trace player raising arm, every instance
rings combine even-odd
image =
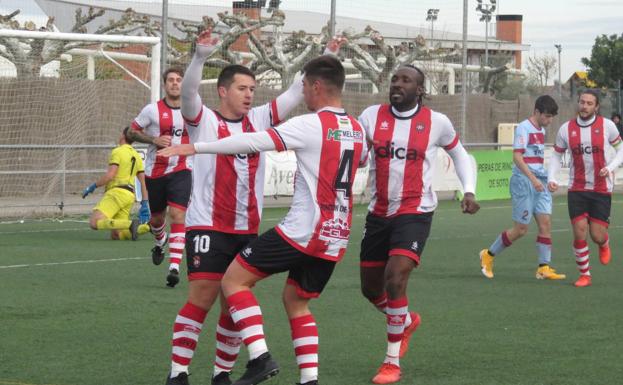
[[[263,234],[240,252],[223,277],[222,286],[233,319],[243,341],[248,348],[250,361],[244,374],[233,385],[250,385],[258,383],[278,373],[278,365],[271,357],[264,337],[262,312],[251,290],[255,283],[273,274],[288,271],[287,283],[283,293],[284,303],[291,327],[291,334],[300,371],[300,385],[318,385],[318,332],[315,320],[308,306],[309,300],[320,295],[328,281],[336,264],[343,256],[350,236],[352,220],[352,185],[358,164],[366,157],[365,134],[357,121],[346,114],[342,107],[341,92],[345,80],[344,69],[336,58],[324,55],[311,61],[304,66],[303,94],[306,104],[313,113],[293,118],[277,128],[272,128],[264,132],[236,135],[213,142],[176,146],[161,150],[158,154],[166,156],[210,153],[241,154],[272,150],[294,150],[297,158],[297,168],[293,201],[289,212],[279,225]]]
[[[139,235],[149,231],[149,225],[145,223],[149,220],[148,195],[145,185],[144,169],[141,157],[131,145],[133,141],[127,137],[129,126],[122,131],[118,140],[118,146],[111,151],[107,172],[94,183],[85,188],[82,194],[83,199],[98,187],[105,186],[106,191],[103,197],[94,208],[89,223],[91,228],[95,230],[113,230],[113,237],[136,240]],[[135,177],[139,179],[143,200],[139,211],[140,223],[136,220],[130,220],[130,212],[135,199]]]
[[[623,162],[623,148],[616,125],[610,120],[598,115],[599,105],[599,95],[596,91],[588,89],[580,93],[578,100],[578,116],[562,125],[557,134],[552,158],[548,174],[548,187],[551,192],[558,190],[558,182],[556,178],[561,166],[562,154],[568,150],[570,154],[569,186],[567,195],[568,201],[568,210],[572,225],[574,239],[573,248],[580,277],[575,283],[575,287],[586,287],[592,284],[589,261],[589,248],[586,240],[589,233],[594,243],[599,244],[599,254],[600,262],[605,265],[610,262],[611,254],[609,244],[608,229],[611,206],[611,196],[613,188],[612,172]],[[616,155],[608,164],[605,152],[608,145],[616,148]]]

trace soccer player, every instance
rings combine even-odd
[[[249,361],[245,372],[235,385],[249,385],[259,383],[278,373],[278,365],[271,357],[264,337],[262,312],[251,290],[257,282],[273,274],[289,272],[283,295],[284,304],[290,322],[292,339],[300,372],[300,385],[318,385],[318,332],[315,320],[308,306],[309,300],[320,295],[328,281],[336,264],[345,252],[351,230],[352,210],[352,186],[357,167],[366,157],[365,134],[357,121],[345,113],[342,107],[341,94],[345,79],[344,68],[335,57],[325,55],[308,62],[304,67],[303,94],[307,107],[315,112],[293,118],[278,127],[260,132],[233,136],[213,142],[171,147],[160,151],[160,155],[187,155],[206,153],[241,154],[272,150],[293,150],[298,158],[293,201],[289,212],[279,225],[263,234],[240,252],[228,268],[222,281],[222,287],[235,326],[249,351]]]
[[[263,202],[264,173],[265,155],[260,153],[230,155],[198,154],[194,156],[193,185],[190,203],[186,217],[186,249],[189,284],[188,300],[179,312],[174,327],[172,366],[167,385],[188,384],[188,370],[198,339],[198,335],[206,316],[220,293],[221,279],[232,260],[249,242],[257,237]],[[262,131],[280,123],[280,118],[288,114],[303,99],[301,78],[296,79],[288,90],[271,102],[251,109],[255,88],[255,76],[248,68],[238,65],[231,65],[224,68],[218,77],[217,86],[220,102],[218,109],[213,110],[203,106],[198,92],[204,63],[217,41],[208,29],[198,37],[194,56],[186,72],[182,85],[182,113],[186,120],[192,142],[207,142],[242,133]],[[228,311],[226,301],[222,298],[216,338],[217,348],[212,385],[231,384],[229,377],[239,351],[241,341]],[[191,326],[198,327],[197,333],[189,332]]]
[[[552,96],[544,95],[537,98],[533,113],[530,117],[519,124],[515,130],[513,160],[514,164],[510,184],[510,190],[513,207],[512,211],[513,227],[502,232],[489,247],[480,252],[481,270],[484,276],[491,279],[494,275],[493,271],[494,257],[527,233],[529,225],[533,215],[538,227],[538,235],[536,239],[536,247],[538,259],[538,267],[536,271],[536,279],[560,280],[567,277],[563,274],[557,273],[551,266],[551,225],[552,197],[547,187],[547,172],[544,166],[545,136],[545,129],[551,124],[553,117],[558,113],[558,106]]]
[[[562,125],[559,130],[556,138],[552,160],[548,175],[548,187],[551,192],[556,191],[559,185],[556,177],[560,169],[562,154],[568,150],[571,156],[568,195],[568,210],[572,225],[574,240],[573,247],[580,278],[573,284],[577,287],[586,287],[592,284],[589,262],[589,248],[586,240],[589,233],[594,243],[599,244],[599,254],[600,262],[605,265],[610,262],[611,254],[607,229],[611,210],[611,197],[613,186],[612,173],[623,161],[623,148],[618,130],[613,122],[599,115],[599,95],[596,91],[590,89],[580,92],[578,102],[578,116]],[[616,156],[607,164],[605,149],[611,146],[616,148]]]
[[[179,281],[179,268],[185,243],[185,212],[188,205],[192,181],[191,174],[192,160],[184,156],[165,159],[156,155],[157,149],[166,147],[172,144],[189,143],[189,137],[180,110],[180,91],[183,74],[182,69],[170,68],[163,73],[165,97],[160,101],[146,105],[133,122],[130,137],[135,141],[149,144],[145,162],[146,166],[145,170],[151,217],[150,226],[155,238],[155,245],[152,250],[152,262],[156,265],[161,264],[164,258],[164,246],[169,241],[169,269],[166,279],[168,287],[175,287]],[[170,226],[170,234],[168,238],[165,230],[167,207]]]
[[[128,138],[129,126],[122,131],[118,140],[118,146],[111,151],[107,172],[96,181],[84,189],[82,195],[83,199],[98,187],[105,186],[106,191],[103,197],[94,208],[89,223],[92,230],[111,230],[119,236],[125,238],[129,236],[132,240],[136,240],[138,235],[149,231],[149,225],[143,222],[149,221],[149,210],[146,197],[148,197],[145,183],[143,162],[140,156],[132,146],[132,140]],[[139,179],[143,199],[139,213],[141,224],[136,220],[130,220],[130,211],[134,203],[135,177]]]
[[[406,353],[410,337],[420,323],[420,314],[408,311],[406,288],[411,271],[418,265],[428,236],[437,199],[431,185],[438,148],[443,148],[452,158],[465,192],[461,205],[464,213],[474,214],[480,209],[475,199],[475,174],[470,157],[463,147],[449,119],[444,115],[421,105],[424,92],[424,73],[416,67],[407,65],[399,68],[391,78],[389,97],[390,104],[374,105],[364,110],[359,119],[366,132],[368,140],[373,146],[371,155],[369,183],[371,187],[372,195],[361,245],[360,266],[362,293],[377,309],[386,314],[388,343],[385,360],[372,380],[376,384],[394,383],[401,379],[399,357]]]

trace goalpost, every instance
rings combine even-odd
[[[159,37],[83,34],[0,29],[0,50],[18,50],[11,60],[0,59],[0,220],[10,218],[37,218],[63,216],[68,213],[87,213],[100,197],[101,191],[85,200],[81,200],[80,191],[105,171],[110,150],[115,146],[122,128],[128,126],[144,105],[160,99],[160,62],[161,42]],[[60,43],[73,46],[30,76],[17,70],[32,66],[37,69],[42,56]],[[39,47],[43,47],[40,56],[34,55]]]

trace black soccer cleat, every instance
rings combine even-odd
[[[160,265],[163,261],[165,257],[164,248],[165,246],[168,242],[168,236],[165,236],[165,240],[163,244],[161,245],[155,245],[151,250],[152,261],[155,266]]]
[[[139,222],[137,219],[133,219],[131,222],[129,229],[131,233],[131,237],[132,241],[136,241],[137,240],[139,235],[138,232]]]
[[[246,366],[246,370],[242,377],[233,383],[233,385],[256,385],[278,374],[279,372],[279,367],[276,361],[273,360],[269,352],[267,352],[254,359],[249,361]]]
[[[211,385],[231,385],[232,383],[230,377],[230,372],[220,372],[220,373],[212,378]]]
[[[175,269],[171,269],[168,274],[166,278],[167,282],[167,286],[172,288],[176,286],[179,282],[179,271]]]
[[[296,385],[318,385],[318,381],[316,380],[312,380],[310,381],[309,381],[303,384],[299,383],[294,384]]]
[[[188,374],[186,373],[180,373],[179,375],[173,378],[170,377],[170,373],[167,377],[166,384],[164,385],[190,385],[189,381],[188,380]]]

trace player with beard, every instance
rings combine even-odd
[[[574,240],[573,247],[580,278],[573,284],[577,287],[586,287],[592,284],[589,261],[589,250],[587,242],[587,234],[598,245],[600,262],[605,265],[610,262],[611,254],[609,244],[608,229],[611,206],[611,196],[613,188],[613,178],[612,173],[623,161],[623,146],[621,146],[621,139],[615,124],[610,120],[598,115],[599,107],[599,95],[596,91],[588,89],[580,93],[578,101],[578,116],[562,125],[559,130],[556,138],[552,160],[548,175],[548,187],[551,192],[557,191],[559,185],[556,178],[561,166],[562,156],[567,150],[571,153],[568,195],[568,210],[572,225]],[[606,147],[616,147],[616,156],[607,164]]]
[[[423,72],[416,67],[408,65],[399,68],[392,77],[389,94],[390,104],[377,105],[367,108],[359,118],[373,149],[370,160],[370,183],[372,194],[361,247],[360,262],[361,286],[363,295],[386,315],[388,344],[385,359],[372,381],[377,384],[397,383],[401,377],[399,358],[406,353],[410,337],[420,323],[419,313],[409,312],[406,288],[412,270],[418,266],[431,226],[433,213],[437,205],[436,194],[431,187],[438,148],[442,148],[451,156],[465,192],[461,206],[464,213],[475,214],[480,207],[475,199],[476,175],[470,158],[461,143],[449,119],[444,115],[422,105],[425,78]]]

